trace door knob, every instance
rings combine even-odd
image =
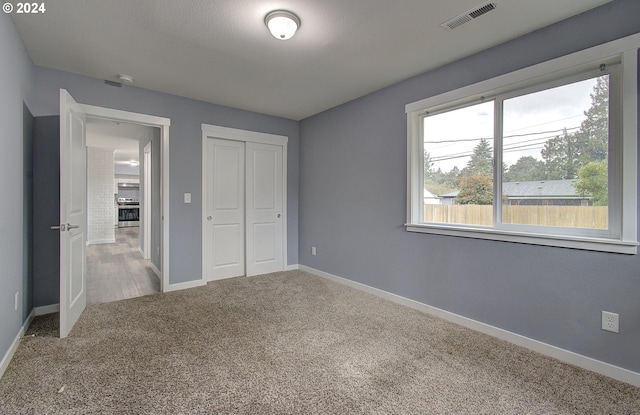
[[[67,230],[76,229],[74,228],[78,228],[81,226],[77,225],[73,225],[68,223],[67,226]]]
[[[64,232],[66,229],[66,225],[64,224],[60,224],[62,225],[53,225],[49,228],[52,230],[61,230],[59,231]]]
[[[277,214],[277,218],[280,218],[281,216],[281,214]]]
[[[212,216],[207,216],[207,220],[210,221],[212,220]]]

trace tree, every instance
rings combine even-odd
[[[489,205],[493,203],[493,180],[491,175],[483,174],[478,174],[476,175],[460,177],[459,185],[460,191],[455,201],[459,204]]]
[[[593,161],[607,160],[608,154],[608,131],[609,117],[608,113],[609,97],[609,83],[605,75],[597,78],[591,94],[591,107],[583,114],[587,117],[581,124],[579,130],[569,135],[565,129],[563,135],[554,137],[546,142],[541,152],[542,157],[545,162],[546,178],[551,180],[560,179],[573,179],[577,177],[578,169]]]
[[[541,155],[545,163],[546,178],[550,180],[573,179],[577,177],[577,171],[580,166],[577,156],[581,152],[577,149],[576,134],[568,134],[565,128],[563,135],[548,139],[541,151]]]
[[[493,151],[487,139],[482,137],[479,143],[474,148],[470,159],[466,166],[461,173],[466,176],[479,175],[492,175],[493,171]]]
[[[591,94],[591,107],[583,114],[587,117],[581,124],[580,130],[576,134],[576,142],[580,153],[579,157],[581,166],[593,161],[603,160],[607,159],[608,153],[609,93],[609,83],[607,78],[603,76],[596,79],[596,83]]]
[[[424,153],[424,179],[425,187],[429,181],[433,179],[434,174],[433,169],[433,162],[431,159],[430,153],[425,148]]]
[[[527,181],[546,180],[547,178],[545,172],[545,163],[530,156],[523,156],[510,166],[507,172],[505,172],[503,181],[508,182],[518,182]]]
[[[573,184],[578,194],[582,197],[589,197],[595,206],[608,206],[608,166],[606,160],[604,161],[597,161],[591,162],[580,168],[578,172],[578,180]]]
[[[455,166],[448,172],[442,174],[440,181],[442,184],[447,186],[455,190],[458,186],[459,177],[461,173],[459,167]]]

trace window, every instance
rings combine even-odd
[[[637,52],[640,36],[636,35],[407,105],[409,158],[408,181],[408,220],[406,228],[410,231],[634,254],[637,246],[637,169]]]

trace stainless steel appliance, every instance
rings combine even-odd
[[[139,227],[139,202],[138,198],[118,197],[116,201],[118,206],[118,228],[131,227]]]

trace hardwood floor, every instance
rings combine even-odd
[[[87,262],[87,304],[103,303],[152,294],[159,292],[160,288],[160,283],[159,279],[150,266],[150,261],[142,258],[139,249],[139,227],[131,227],[129,228],[119,228],[115,230],[116,243],[91,245],[86,248]]]

